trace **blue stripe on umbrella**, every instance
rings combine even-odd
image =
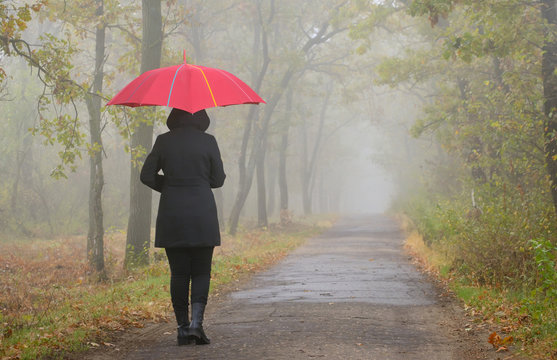
[[[167,103],[166,107],[167,106],[168,108],[170,100],[173,89],[174,83],[178,72],[181,68],[181,67],[185,65],[186,64],[183,64],[179,66],[175,73],[171,86],[168,97]]]

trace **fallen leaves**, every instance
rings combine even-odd
[[[497,349],[496,352],[507,351],[508,349],[508,345],[512,344],[513,340],[513,337],[511,336],[502,337],[494,331],[489,336],[488,341],[493,347]]]
[[[10,327],[9,328],[7,323],[4,324],[5,328],[2,335],[3,339],[6,339],[12,336],[13,332],[13,331]]]

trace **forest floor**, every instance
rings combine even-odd
[[[152,324],[140,329],[123,332],[106,347],[76,354],[77,358],[100,360],[115,359],[309,359],[317,358],[332,359],[520,359],[511,346],[505,347],[506,351],[498,351],[488,341],[489,335],[498,330],[491,325],[470,316],[458,301],[438,283],[419,271],[403,248],[404,236],[397,223],[391,217],[375,216],[344,218],[325,233],[308,241],[270,269],[244,280],[232,283],[225,295],[209,299],[204,329],[213,342],[209,345],[176,346],[175,322]]]

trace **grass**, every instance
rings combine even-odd
[[[412,221],[407,216],[399,215],[398,219],[406,233],[405,249],[414,255],[415,259],[420,262],[420,266],[428,272],[431,272],[438,276],[446,279],[450,271],[450,259],[447,258],[446,252],[439,248],[437,249],[426,245],[418,230],[414,228]]]
[[[125,234],[116,231],[105,238],[108,281],[98,282],[94,273],[87,268],[85,258],[85,237],[76,237],[52,240],[33,240],[9,241],[0,243],[0,359],[13,359],[61,358],[67,353],[105,346],[113,346],[109,341],[113,332],[133,327],[143,327],[146,322],[170,321],[169,276],[167,261],[160,250],[153,250],[151,256],[155,260],[147,267],[130,271],[124,270],[122,265]],[[211,296],[218,296],[228,284],[247,274],[260,270],[276,262],[308,238],[316,235],[331,225],[331,221],[325,220],[315,224],[292,224],[285,228],[272,227],[266,230],[249,230],[232,237],[223,234],[223,246],[216,248],[213,263]]]
[[[435,243],[430,246],[426,245],[422,237],[414,227],[411,220],[403,215],[399,219],[407,235],[405,246],[419,264],[424,271],[436,277],[462,301],[467,312],[477,322],[486,323],[497,329],[497,333],[512,340],[514,349],[533,359],[557,359],[557,304],[547,304],[537,301],[529,290],[514,290],[500,286],[493,286],[481,285],[460,273],[453,266],[447,250],[441,247],[440,243]]]

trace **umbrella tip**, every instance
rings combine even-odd
[[[184,48],[183,53],[183,62],[186,63],[186,51]]]

